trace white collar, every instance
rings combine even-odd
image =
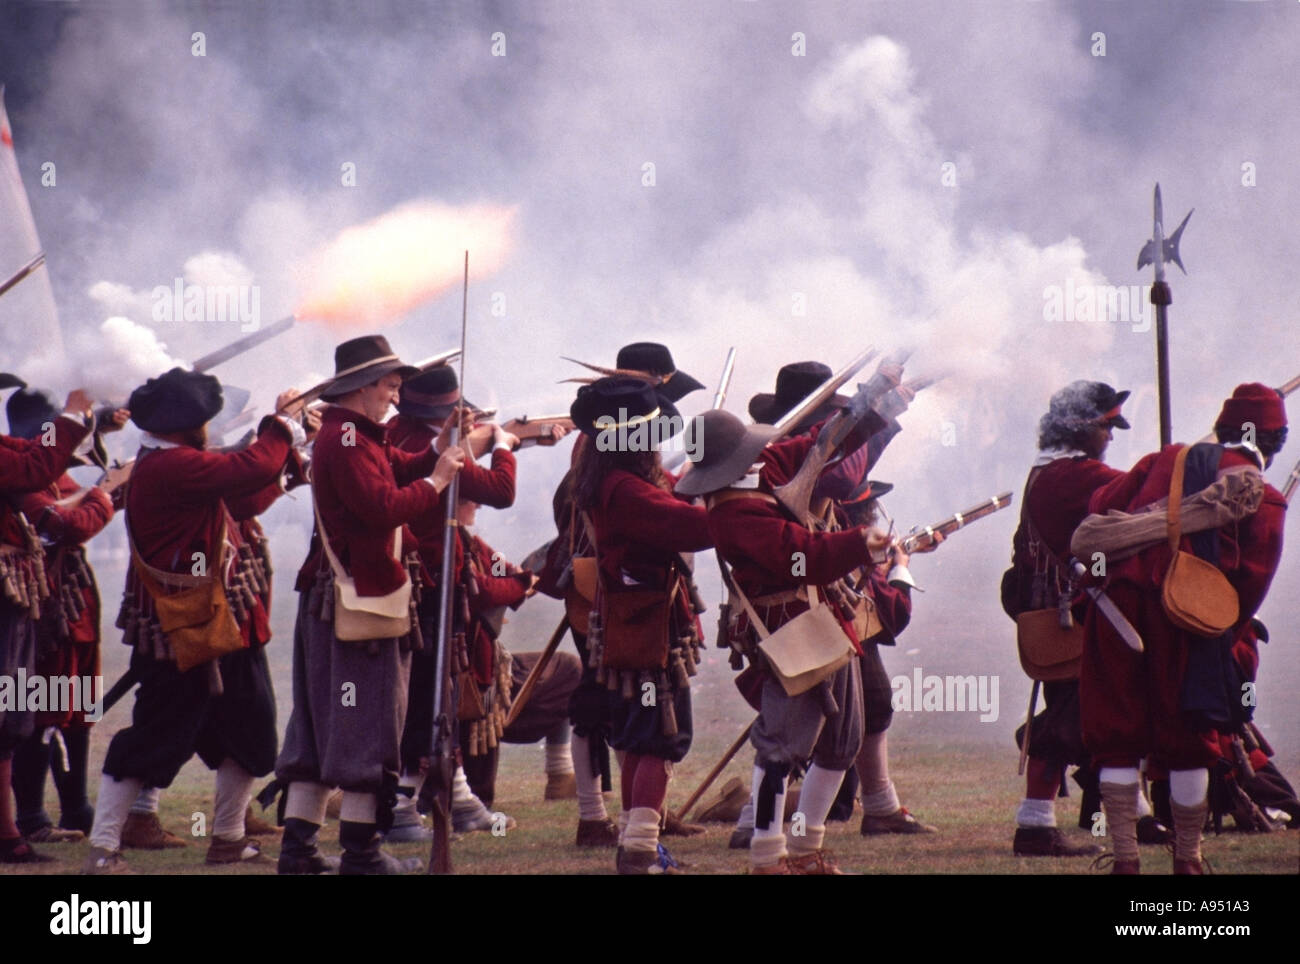
[[[163,439],[149,432],[143,432],[142,447],[157,449],[170,449],[184,447],[179,443]]]
[[[1054,461],[1065,458],[1086,457],[1086,453],[1080,450],[1074,449],[1050,449],[1046,450],[1041,450],[1033,463],[1033,467],[1039,467],[1047,465]]]
[[[1263,470],[1265,460],[1262,453],[1255,444],[1254,444],[1243,439],[1238,442],[1222,444],[1224,449],[1239,449],[1250,453],[1259,468]]]
[[[760,483],[760,472],[762,464],[757,462],[741,479],[731,484],[728,488],[747,490],[753,490],[758,488]]]

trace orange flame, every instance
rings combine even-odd
[[[453,206],[427,200],[410,201],[367,223],[347,228],[330,244],[316,253],[305,265],[306,292],[294,313],[299,319],[318,319],[346,328],[397,322],[413,309],[442,294],[463,280],[463,251],[470,250],[473,275],[480,279],[498,270],[509,253],[515,208],[496,205]]]

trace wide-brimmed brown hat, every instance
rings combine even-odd
[[[720,409],[714,409],[697,416],[688,424],[687,433],[699,457],[693,460],[690,469],[675,486],[675,492],[688,496],[697,496],[728,487],[745,476],[776,432],[772,425],[746,425],[737,416]]]
[[[405,379],[419,373],[419,369],[403,363],[393,351],[383,335],[368,335],[346,341],[335,348],[335,375],[329,386],[321,393],[321,397],[327,400],[337,399],[395,372]]]
[[[750,398],[749,412],[755,422],[773,425],[822,385],[831,379],[833,372],[827,365],[813,361],[786,364],[777,373],[775,393],[759,393]],[[791,431],[791,435],[798,435],[831,416],[837,410],[848,406],[850,399],[837,393],[807,416]]]

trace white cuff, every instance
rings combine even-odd
[[[513,446],[508,441],[503,439],[503,440],[496,442],[493,446],[493,450],[494,452],[499,449],[503,449],[507,451],[513,451]]]
[[[276,418],[280,423],[290,430],[292,438],[292,446],[297,449],[306,444],[306,434],[304,429],[298,421],[285,416],[277,415]]]
[[[897,583],[912,589],[916,589],[922,591],[913,578],[907,566],[903,565],[896,565],[891,568],[887,577],[887,582],[891,584]]]

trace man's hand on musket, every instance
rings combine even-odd
[[[307,440],[312,441],[320,429],[321,423],[321,414],[319,409],[309,408],[303,413],[303,425]]]
[[[290,417],[295,417],[302,411],[303,401],[299,398],[300,393],[292,388],[279,393],[276,400],[275,411]]]
[[[502,426],[493,424],[493,438],[492,443],[494,447],[501,445],[505,445],[512,451],[517,450],[520,446],[520,440],[518,436],[504,429]]]
[[[456,424],[457,411],[461,412],[461,418],[458,438],[462,440],[468,437],[474,428],[476,415],[471,408],[465,407],[454,409],[445,419],[434,441],[434,449],[441,453],[447,446],[451,430]]]
[[[935,530],[931,540],[925,545],[914,549],[912,554],[919,554],[932,552],[946,539],[942,532]]]
[[[537,444],[545,446],[554,446],[572,431],[566,426],[557,422],[550,425],[548,434],[544,434],[538,437]]]
[[[105,418],[100,422],[99,429],[100,433],[107,433],[123,429],[130,417],[130,410],[123,408],[119,408],[114,410]]]
[[[75,389],[68,394],[63,411],[64,414],[88,420],[93,412],[93,401],[90,395],[83,389]]]
[[[432,474],[430,479],[437,491],[441,492],[445,490],[463,466],[465,459],[465,451],[458,446],[450,446],[443,451]]]

